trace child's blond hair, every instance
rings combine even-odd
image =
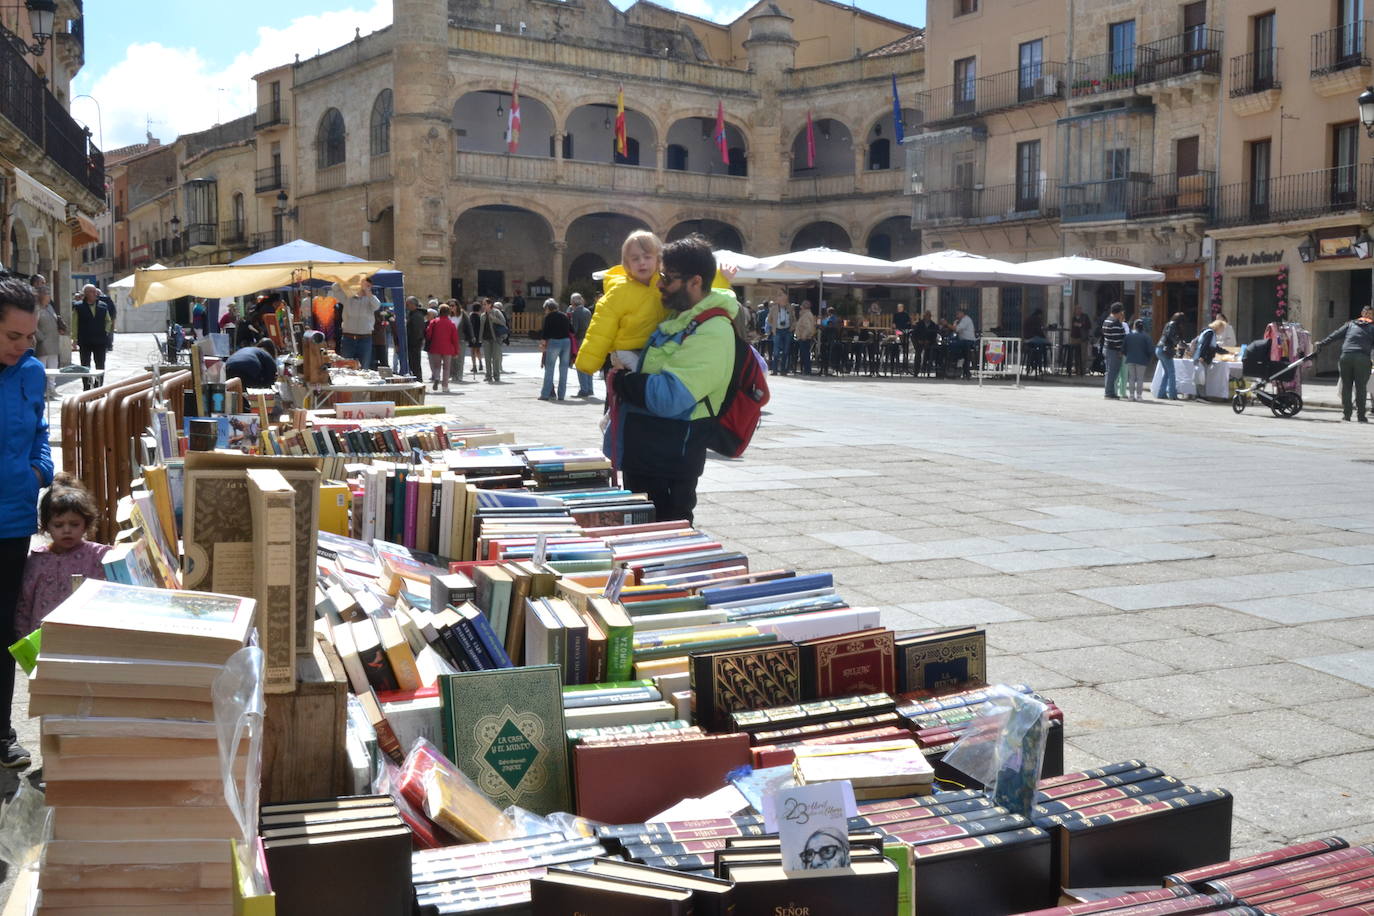
[[[648,230],[637,230],[630,233],[623,242],[621,251],[622,265],[627,265],[629,251],[637,250],[653,254],[656,259],[660,258],[663,245],[662,241],[652,232]]]

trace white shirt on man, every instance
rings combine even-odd
[[[342,305],[341,329],[344,334],[355,335],[372,335],[375,323],[375,313],[381,304],[378,298],[372,294],[352,296],[336,283],[331,289],[330,293]]]
[[[976,332],[974,324],[970,316],[965,313],[958,321],[955,326],[956,336],[961,340],[972,341],[976,339]]]

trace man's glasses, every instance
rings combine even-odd
[[[683,275],[674,273],[668,273],[664,272],[661,276],[659,283],[660,288],[670,286],[676,282],[684,279]]]

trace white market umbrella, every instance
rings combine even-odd
[[[895,262],[909,272],[909,279],[933,286],[979,286],[1000,284],[1005,285],[1055,285],[1064,281],[1064,276],[1049,269],[1033,271],[1023,269],[1029,266],[953,249],[947,249]]]
[[[1013,266],[1021,270],[1063,280],[1090,280],[1108,282],[1162,282],[1165,277],[1163,272],[1074,255],[1027,262]]]
[[[786,271],[811,277],[844,276],[858,282],[875,282],[883,280],[897,280],[906,276],[907,272],[894,262],[830,248],[819,247],[795,252],[780,254],[760,259],[757,266],[759,271]]]

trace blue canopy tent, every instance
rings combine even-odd
[[[332,263],[361,262],[365,259],[319,245],[304,239],[296,239],[282,245],[256,252],[233,262],[231,266],[247,266],[273,264],[297,264],[308,270],[311,262]],[[409,364],[406,330],[406,312],[404,305],[403,272],[396,270],[383,270],[373,275],[371,279],[378,298],[392,304],[396,322],[398,344],[396,348],[401,373],[411,373],[414,369]],[[306,285],[318,287],[329,286],[328,281],[310,281]]]

